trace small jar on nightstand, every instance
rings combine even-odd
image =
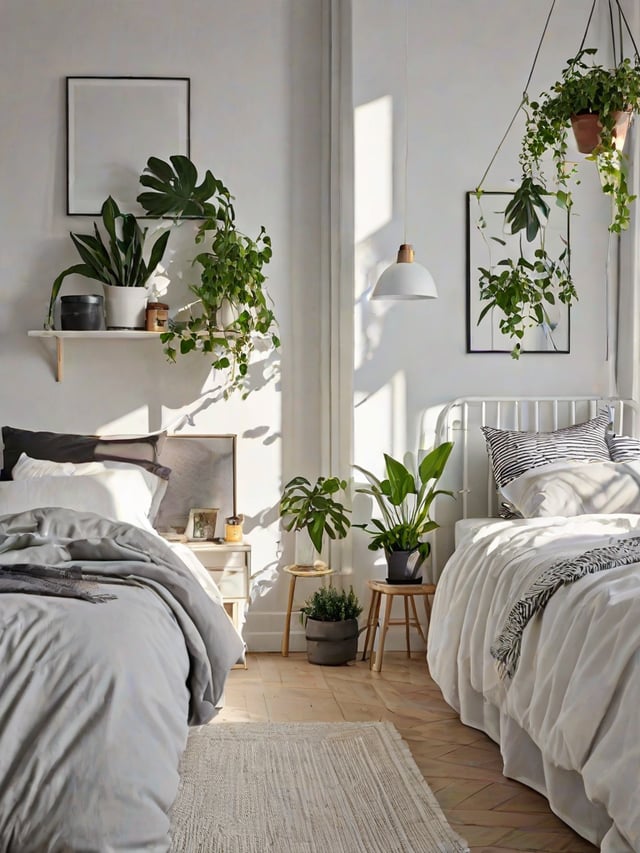
[[[236,515],[225,518],[225,541],[229,543],[241,543],[243,540],[243,516]]]

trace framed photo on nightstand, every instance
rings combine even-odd
[[[185,532],[186,540],[193,541],[212,541],[216,535],[216,526],[217,522],[218,508],[191,508]]]

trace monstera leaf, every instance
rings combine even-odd
[[[171,155],[169,163],[156,157],[150,157],[143,173],[140,177],[140,183],[151,191],[141,193],[136,199],[150,216],[157,217],[171,216],[176,218],[216,216],[216,208],[207,201],[217,193],[229,197],[229,192],[222,182],[215,178],[211,171],[207,170],[203,180],[198,186],[198,174],[196,168],[189,158],[183,155]]]

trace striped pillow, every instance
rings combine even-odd
[[[617,462],[625,462],[640,460],[640,440],[628,436],[606,433],[606,439],[612,461]]]
[[[501,487],[531,469],[563,460],[571,460],[587,462],[596,461],[610,461],[611,458],[605,435],[610,422],[609,412],[605,409],[595,419],[551,432],[535,432],[504,430],[486,426],[481,428],[486,440],[488,453],[497,486]]]

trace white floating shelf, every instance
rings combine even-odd
[[[141,340],[146,340],[159,337],[161,333],[142,330],[101,330],[91,331],[69,330],[30,330],[26,333],[30,337],[56,339],[56,381],[61,382],[63,377],[64,353],[64,339],[91,339],[114,340],[118,339]]]

